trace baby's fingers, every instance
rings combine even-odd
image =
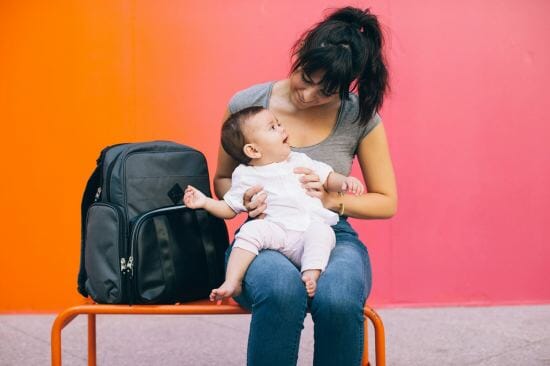
[[[362,194],[364,190],[363,186],[359,181],[355,181],[354,183],[353,190],[353,194],[358,196]]]

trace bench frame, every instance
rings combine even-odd
[[[106,305],[90,303],[71,307],[66,309],[57,316],[52,327],[51,338],[51,352],[52,366],[62,366],[62,348],[61,335],[63,328],[79,315],[87,315],[88,319],[88,366],[96,366],[96,315],[176,315],[249,314],[251,313],[232,301],[218,304],[203,300],[190,303],[170,305]],[[368,318],[374,326],[376,366],[385,366],[385,339],[383,323],[378,314],[366,304],[364,310],[365,317],[364,328],[364,344],[362,366],[370,365],[368,358]]]

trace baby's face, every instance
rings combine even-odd
[[[264,110],[249,119],[244,126],[244,133],[248,141],[256,145],[262,155],[262,160],[267,163],[286,161],[290,153],[290,146],[287,141],[288,135],[284,128],[270,111]]]

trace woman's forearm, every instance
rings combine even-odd
[[[231,185],[231,178],[224,178],[214,177],[214,190],[217,198],[221,200],[227,191],[230,189]]]
[[[326,208],[339,213],[342,207],[341,204],[343,204],[343,214],[346,216],[361,219],[384,219],[391,218],[396,213],[397,207],[397,197],[393,197],[378,193],[367,193],[360,196],[355,196],[347,194],[340,196],[336,193],[329,193],[329,199],[325,200],[324,204]]]

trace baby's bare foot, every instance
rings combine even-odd
[[[302,273],[302,281],[304,282],[306,289],[306,291],[309,297],[313,297],[315,294],[316,289],[317,281],[322,271],[318,270],[307,270]]]
[[[236,296],[240,295],[242,291],[241,283],[233,283],[225,281],[218,289],[213,289],[209,297],[210,301],[214,301],[221,300],[225,298]]]

